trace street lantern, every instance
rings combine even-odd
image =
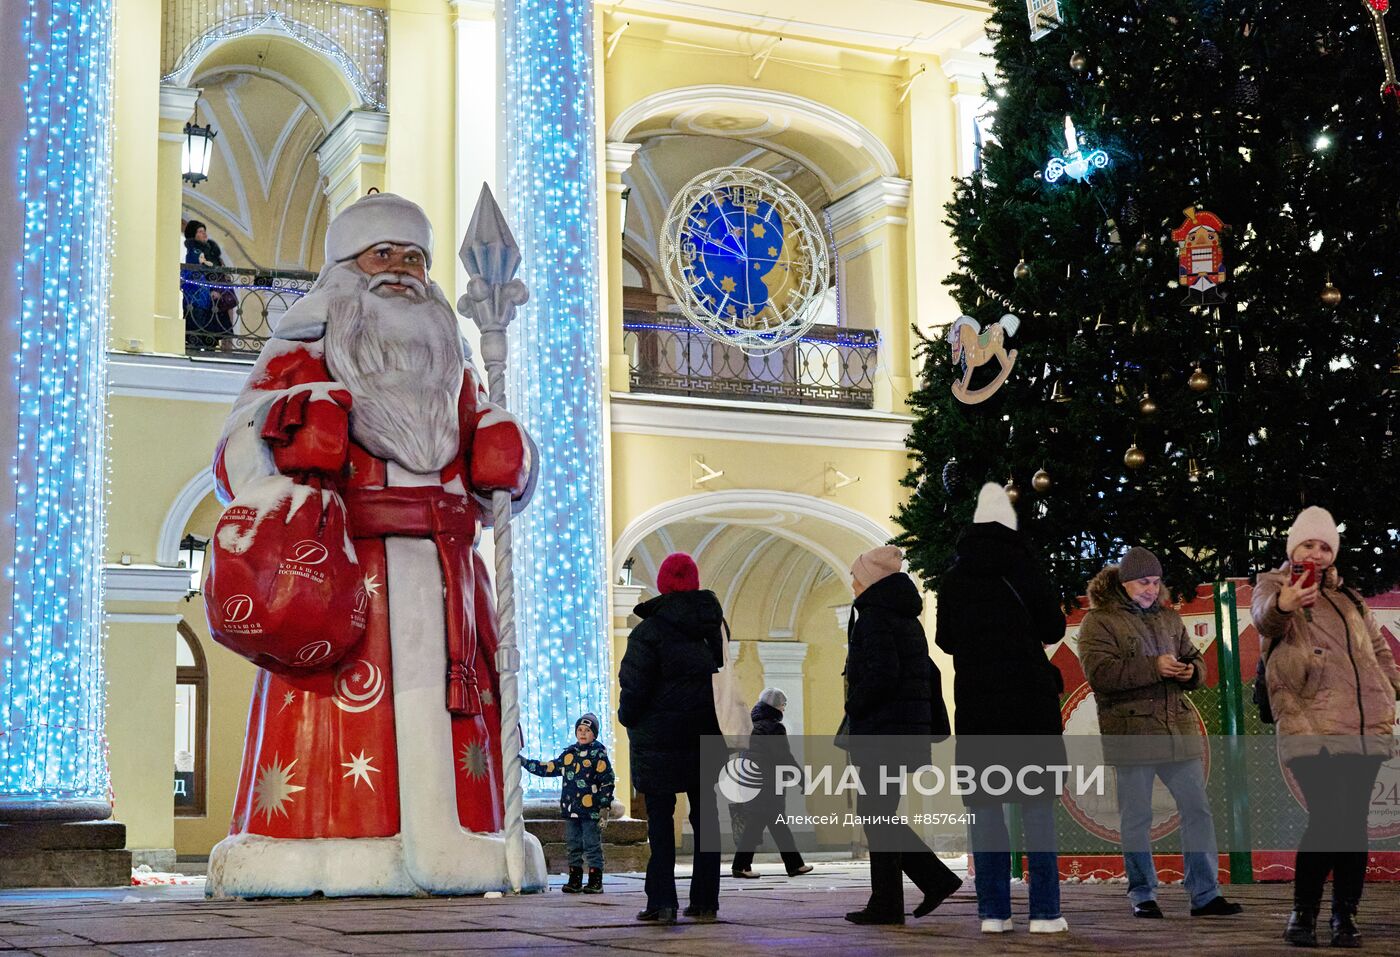
[[[633,569],[635,561],[635,557],[630,557],[623,563],[618,583],[619,585],[630,586],[634,584],[633,577]]]
[[[187,122],[184,128],[185,137],[182,150],[182,179],[194,187],[207,179],[211,164],[214,138],[218,135],[209,125],[199,126],[197,122],[191,123]]]
[[[201,593],[202,577],[202,572],[209,540],[192,534],[186,534],[179,544],[180,556],[180,566],[190,569],[190,579],[189,596]]]
[[[619,237],[625,236],[627,217],[632,189],[630,186],[624,188],[620,194],[620,213],[621,227],[619,231]]]

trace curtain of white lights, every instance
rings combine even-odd
[[[0,817],[53,816],[74,818],[105,816],[108,787],[104,729],[102,589],[100,566],[104,535],[107,290],[111,138],[112,0],[23,0],[10,9],[10,77],[22,87],[0,110],[6,191],[14,191],[16,222],[0,211],[3,303],[5,357],[0,445],[8,465],[6,532],[0,539],[5,573],[0,641]]]
[[[593,711],[609,726],[610,612],[607,606],[607,544],[605,540],[600,310],[598,276],[598,189],[595,132],[593,3],[589,0],[502,0],[498,7],[503,41],[507,215],[524,254],[522,273],[532,297],[510,329],[509,403],[538,441],[542,470],[531,506],[520,516],[515,547],[518,629],[522,655],[521,713],[526,754],[555,753],[571,740],[575,718]],[[524,784],[538,793],[551,785],[529,775]]]

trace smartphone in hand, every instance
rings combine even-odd
[[[1302,562],[1294,562],[1291,567],[1291,584],[1296,587],[1303,588],[1311,587],[1317,584],[1317,564],[1313,561],[1306,561]],[[1313,604],[1313,601],[1306,604]]]

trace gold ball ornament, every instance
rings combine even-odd
[[[1319,295],[1320,301],[1325,305],[1329,307],[1334,307],[1340,304],[1343,297],[1341,292],[1329,279],[1322,290]]]
[[[1198,365],[1188,379],[1188,387],[1193,391],[1199,393],[1207,391],[1211,385],[1211,377]]]
[[[1134,443],[1127,451],[1124,456],[1124,464],[1131,469],[1137,469],[1142,467],[1146,461],[1146,454]]]
[[[1053,485],[1053,481],[1050,475],[1046,470],[1042,468],[1035,473],[1032,479],[1032,486],[1037,493],[1043,494],[1049,491]]]
[[[1011,504],[1015,505],[1019,502],[1020,494],[1020,490],[1013,479],[1008,479],[1008,482],[1004,485],[1004,490]]]
[[[1016,280],[1024,280],[1030,277],[1030,269],[1023,257],[1014,268],[1013,275]]]
[[[1149,393],[1144,392],[1140,400],[1139,407],[1140,414],[1145,417],[1155,415],[1158,411],[1158,405]]]
[[[1137,242],[1133,248],[1137,256],[1144,257],[1150,254],[1152,250],[1152,245],[1147,236],[1143,235]]]
[[[1081,52],[1075,51],[1069,59],[1069,66],[1073,71],[1080,72],[1084,71],[1087,65],[1087,59]]]

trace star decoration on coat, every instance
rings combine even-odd
[[[459,768],[469,779],[476,780],[485,778],[488,768],[488,757],[485,749],[480,742],[473,741],[464,744],[459,755]]]
[[[363,580],[363,585],[367,593],[371,597],[378,597],[382,584],[377,579],[377,575],[367,575]]]
[[[752,235],[756,238],[765,238],[766,234],[766,228],[761,224],[754,224],[751,229]]]
[[[255,814],[263,814],[268,821],[276,814],[287,817],[285,805],[290,803],[292,794],[306,789],[302,786],[294,785],[291,782],[296,759],[284,766],[280,764],[280,756],[276,756],[271,763],[261,768],[254,791],[254,798],[256,806]]]
[[[284,693],[282,705],[278,712],[279,714],[292,704],[295,698],[295,692],[288,691]]]
[[[375,790],[373,782],[369,775],[371,773],[381,773],[380,769],[375,768],[371,765],[374,758],[366,756],[363,749],[358,756],[347,752],[348,762],[341,763],[342,767],[349,769],[341,777],[352,777],[352,787],[357,787],[361,779],[370,787],[371,791]]]
[[[480,700],[483,706],[489,706],[494,704],[496,699],[494,694],[490,689],[480,691]]]

